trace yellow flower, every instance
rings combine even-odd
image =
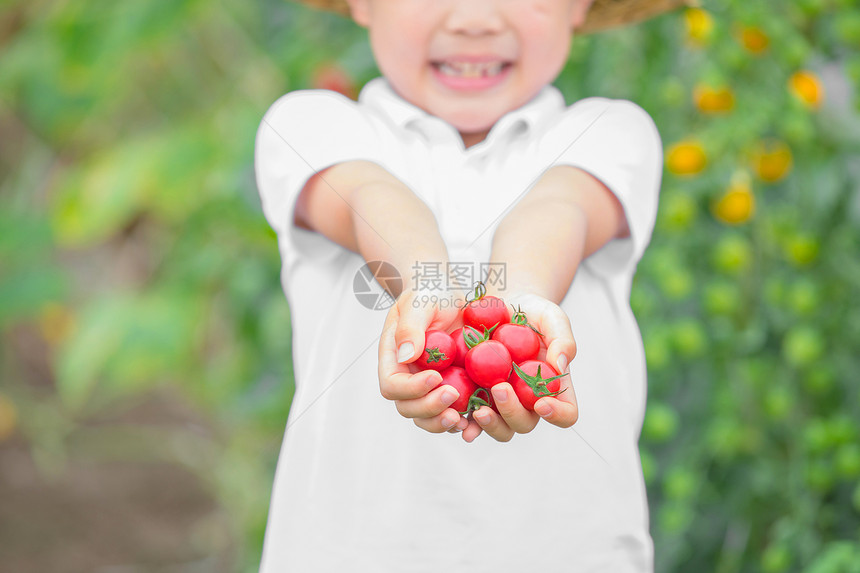
[[[15,404],[6,396],[0,393],[0,442],[4,441],[12,435],[17,425],[18,416]]]
[[[791,169],[793,164],[793,157],[790,149],[784,142],[777,140],[767,140],[761,142],[753,152],[752,163],[753,168],[760,179],[769,183],[777,182],[785,177]]]
[[[700,8],[690,8],[684,12],[686,27],[687,37],[690,44],[697,46],[701,46],[707,43],[712,34],[714,25],[713,18],[709,12]]]
[[[739,29],[737,33],[738,38],[744,49],[753,54],[758,55],[766,51],[769,46],[770,40],[768,36],[760,28],[753,26],[747,26]]]
[[[701,144],[694,140],[688,140],[677,143],[668,149],[666,160],[667,168],[671,172],[677,175],[694,175],[702,171],[705,167],[707,163],[707,159]]]
[[[715,217],[722,222],[731,225],[738,225],[746,222],[751,219],[755,211],[755,199],[750,185],[749,176],[744,173],[734,177],[728,189],[712,206],[712,211]]]
[[[805,105],[810,108],[815,109],[819,107],[824,98],[824,91],[821,83],[819,79],[814,73],[804,70],[793,73],[789,80],[789,91]]]
[[[724,87],[716,89],[704,84],[699,84],[694,89],[694,101],[697,108],[703,113],[718,113],[727,112],[733,109],[735,101],[734,94],[730,88]]]

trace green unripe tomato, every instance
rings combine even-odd
[[[725,315],[731,315],[737,310],[741,296],[739,288],[734,284],[727,282],[715,282],[710,284],[706,285],[703,295],[703,300],[705,308],[710,314]]]
[[[829,442],[832,446],[854,442],[856,441],[856,435],[857,431],[854,421],[846,415],[841,414],[829,418],[826,422],[827,431]]]
[[[794,397],[788,388],[781,386],[770,387],[764,399],[764,408],[767,415],[771,420],[780,421],[787,419],[794,405]]]
[[[734,275],[741,273],[750,267],[753,257],[752,248],[748,240],[738,235],[728,235],[719,240],[715,248],[713,254],[713,261],[718,270]]]
[[[803,267],[808,265],[814,261],[817,257],[819,252],[819,243],[815,238],[808,235],[795,235],[788,240],[785,246],[786,257],[797,267]]]
[[[662,529],[669,533],[679,533],[686,530],[692,522],[694,517],[692,510],[686,505],[679,502],[673,502],[662,505],[659,515],[659,521]]]
[[[820,333],[811,327],[805,326],[799,326],[790,330],[783,341],[783,355],[790,364],[800,367],[809,366],[820,358],[824,350],[824,341]]]
[[[828,450],[830,446],[830,439],[827,427],[823,420],[817,419],[813,419],[808,422],[803,431],[803,439],[806,450],[813,454],[821,454]]]
[[[834,23],[834,27],[837,37],[844,43],[860,47],[860,15],[855,11],[845,11],[836,18]]]
[[[663,229],[671,231],[680,231],[688,229],[696,219],[698,208],[694,199],[688,194],[681,191],[677,191],[666,199],[665,204],[661,211],[660,223]]]
[[[692,319],[685,319],[675,324],[673,328],[673,340],[675,347],[682,356],[692,357],[699,356],[703,353],[707,345],[707,338],[704,330],[700,322]]]
[[[671,352],[668,338],[666,334],[661,332],[654,332],[649,335],[644,337],[644,343],[647,366],[649,370],[659,370],[667,366],[671,358]]]
[[[834,389],[835,375],[831,368],[821,367],[806,372],[802,380],[803,389],[812,394],[819,395],[823,395]]]
[[[791,555],[788,549],[783,545],[771,545],[766,549],[762,555],[761,562],[762,570],[766,573],[780,573],[787,570],[791,564]]]
[[[808,279],[801,279],[790,286],[787,293],[787,301],[790,308],[798,315],[808,315],[814,312],[818,308],[821,297],[818,288],[815,283]]]
[[[695,493],[700,480],[692,471],[682,467],[672,467],[664,478],[663,487],[664,492],[667,498],[674,500],[686,500],[691,498]]]
[[[660,275],[660,284],[661,288],[668,298],[675,300],[681,300],[687,297],[691,292],[695,281],[689,272],[681,268],[676,267],[667,270]]]
[[[678,429],[679,423],[679,416],[671,406],[659,402],[655,402],[648,406],[643,427],[643,437],[650,442],[663,442],[674,437]]]
[[[860,445],[854,443],[842,444],[836,452],[834,460],[834,465],[837,473],[841,478],[852,479],[857,478],[860,474]]]

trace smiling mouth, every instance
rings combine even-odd
[[[497,76],[513,64],[509,62],[484,62],[480,63],[474,62],[451,62],[432,62],[433,67],[446,76],[462,78],[476,78]]]

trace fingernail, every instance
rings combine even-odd
[[[454,389],[448,389],[443,392],[441,397],[442,401],[447,404],[451,403],[459,397],[459,393]]]
[[[535,410],[539,415],[543,417],[547,417],[552,414],[552,410],[550,406],[542,402],[535,405]]]
[[[410,342],[406,342],[399,347],[397,360],[400,364],[411,358],[414,354],[414,345]]]
[[[486,412],[482,412],[480,413],[476,413],[475,412],[474,417],[481,425],[486,424],[489,420],[489,416]]]
[[[492,392],[494,397],[495,401],[499,403],[505,403],[508,399],[508,395],[506,390],[501,388],[493,388]]]
[[[457,423],[457,420],[452,417],[454,416],[445,416],[442,420],[442,425],[445,429],[449,429]]]
[[[564,373],[568,365],[568,359],[565,354],[561,354],[558,359],[557,364],[559,368],[559,372],[560,374]]]
[[[468,421],[465,419],[461,417],[459,421],[457,423],[456,430],[460,432],[464,431],[468,426]]]
[[[430,390],[434,389],[441,384],[442,380],[442,376],[436,371],[431,371],[431,374],[427,375],[426,382],[427,386]]]

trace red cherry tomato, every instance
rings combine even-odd
[[[457,352],[455,343],[451,336],[443,331],[435,330],[430,330],[425,333],[425,347],[421,355],[414,363],[424,369],[431,369],[440,371],[451,366],[454,361]]]
[[[510,323],[508,324],[503,324],[496,328],[492,334],[492,339],[501,342],[509,351],[513,362],[518,364],[525,361],[535,359],[539,353],[540,347],[540,337],[530,326]]]
[[[520,371],[513,367],[508,381],[512,386],[521,404],[529,411],[534,411],[534,406],[537,400],[544,396],[553,396],[558,394],[560,389],[560,377],[555,369],[548,363],[536,360],[530,360],[517,365]]]
[[[468,376],[464,368],[455,366],[451,366],[439,372],[442,377],[442,381],[437,387],[444,385],[450,385],[458,391],[459,397],[449,406],[462,414],[467,412],[470,397],[478,387]]]
[[[473,410],[477,410],[480,406],[492,401],[492,397],[486,389],[479,388],[469,377],[465,369],[457,366],[452,366],[441,371],[442,381],[437,387],[444,385],[449,385],[456,389],[460,396],[449,406],[462,415],[466,415]]]
[[[465,326],[452,331],[450,335],[454,341],[457,350],[453,365],[463,367],[465,367],[465,357],[469,349],[465,339],[464,333],[472,335],[474,339],[478,339],[482,337],[481,333],[471,327]]]
[[[502,299],[492,296],[484,296],[466,304],[463,310],[463,315],[464,323],[480,331],[487,329],[491,329],[495,326],[510,322],[510,313]]]
[[[462,368],[465,366],[465,356],[468,351],[468,348],[463,337],[463,328],[459,328],[450,333],[450,335],[454,342],[456,350],[455,357],[453,364],[454,366],[458,366]]]
[[[472,347],[466,355],[465,364],[465,369],[472,380],[481,387],[489,388],[494,385],[508,380],[512,366],[510,354],[502,343],[492,340],[486,340]]]
[[[324,89],[338,92],[353,100],[356,100],[356,88],[353,81],[343,68],[335,64],[326,64],[315,70],[310,83],[312,88],[317,89]]]

